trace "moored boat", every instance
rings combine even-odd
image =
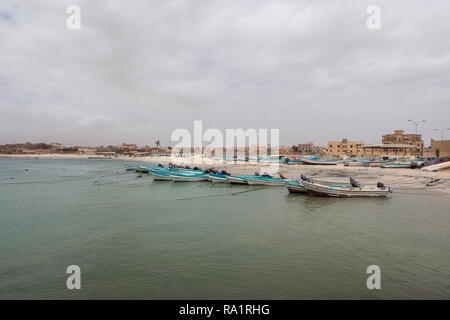
[[[162,170],[148,169],[148,173],[152,175],[156,181],[172,181],[172,179],[170,176],[170,172],[165,170]]]
[[[256,185],[275,186],[284,186],[287,179],[283,178],[275,178],[270,176],[264,175],[259,176],[247,177],[246,179],[249,185]]]
[[[306,181],[301,181],[308,194],[314,196],[339,197],[384,197],[392,192],[390,188],[383,185],[379,183],[376,187],[366,186],[361,187],[349,186],[343,186],[335,185],[337,186],[324,185],[317,183]]]
[[[285,185],[289,192],[292,193],[307,193],[306,189],[305,188],[301,183],[300,181],[292,180],[288,181],[285,181]]]
[[[227,177],[229,176],[227,174],[215,173],[210,173],[208,176],[208,180],[214,184],[215,183],[228,183]]]
[[[171,180],[175,182],[191,182],[208,181],[208,176],[204,174],[193,174],[181,173],[171,172],[170,175]]]

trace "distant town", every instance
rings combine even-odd
[[[327,147],[321,146],[317,146],[312,142],[308,142],[290,146],[279,146],[279,155],[311,155],[318,154],[338,157],[365,156],[425,156],[450,157],[450,140],[437,140],[431,139],[430,144],[427,148],[420,134],[407,134],[402,130],[396,130],[392,133],[383,135],[379,144],[373,144],[367,145],[362,141],[351,141],[345,138],[338,141],[329,141]],[[154,146],[138,146],[134,144],[123,143],[118,145],[98,146],[69,146],[58,143],[32,143],[28,142],[17,144],[8,144],[0,145],[0,154],[7,154],[11,155],[18,154],[37,154],[80,154],[96,156],[114,156],[118,155],[134,157],[155,156],[168,155],[172,153],[172,146],[165,147],[161,146],[159,141],[155,141]],[[249,148],[247,146],[244,151],[248,152]],[[256,146],[258,150],[261,147]],[[270,146],[268,152],[270,155]],[[222,152],[225,153],[224,147]]]

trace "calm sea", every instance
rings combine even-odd
[[[450,197],[395,194],[389,199],[345,199],[317,198],[300,195],[289,195],[286,188],[218,185],[214,186],[208,183],[188,183],[154,182],[150,176],[124,171],[122,161],[108,160],[64,160],[0,158],[0,299],[98,299],[102,298],[173,299],[296,299],[327,298],[360,299],[414,298],[421,299],[450,298]],[[67,290],[66,285],[66,267],[77,264],[81,269],[81,290]],[[381,270],[381,290],[368,290],[366,286],[366,267],[377,264]]]

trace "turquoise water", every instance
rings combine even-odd
[[[190,183],[154,182],[150,176],[124,171],[122,161],[26,159],[0,158],[0,299],[98,299],[102,298],[149,299],[326,299],[450,298],[450,197],[395,194],[389,199],[346,199],[316,198],[300,195],[289,195],[286,188],[218,185],[214,186],[206,182]],[[67,290],[66,285],[66,267],[73,264],[81,267],[81,290]],[[368,290],[366,286],[366,267],[373,264],[381,267],[381,290]]]

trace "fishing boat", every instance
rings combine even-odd
[[[286,158],[284,162],[284,164],[291,165],[299,165],[303,164],[303,161],[300,159],[292,159]]]
[[[146,167],[142,166],[138,166],[135,171],[138,172],[144,173],[148,173],[149,171],[150,170]]]
[[[227,176],[227,181],[231,184],[248,184],[247,179],[249,177],[253,177],[253,175],[229,175],[231,176]]]
[[[276,186],[284,186],[287,179],[282,177],[278,178],[273,177],[266,175],[256,176],[248,177],[246,179],[249,185],[255,185]]]
[[[124,166],[127,171],[137,171],[135,170],[139,167],[137,165],[125,164]]]
[[[301,181],[308,194],[314,196],[339,197],[385,197],[392,192],[390,188],[383,185],[379,183],[377,186],[365,186],[361,187],[337,185],[336,186],[324,185],[317,183],[306,181]]]
[[[172,181],[177,182],[193,182],[204,181],[208,181],[208,176],[204,174],[196,174],[184,173],[170,172],[170,177]]]
[[[412,162],[408,161],[410,162],[397,162],[381,163],[380,166],[382,168],[410,168],[414,166]]]
[[[227,174],[217,173],[210,173],[208,176],[208,180],[214,184],[215,183],[228,183],[227,177],[229,176]]]
[[[315,165],[337,165],[339,161],[334,159],[331,159],[321,158],[318,156],[314,156],[316,157],[306,158],[308,157],[303,157],[299,158],[303,161],[304,164]]]
[[[296,180],[288,180],[290,181],[285,181],[285,185],[289,192],[292,193],[307,193],[306,189],[305,188],[301,183],[300,181]]]
[[[349,161],[345,161],[343,162],[344,166],[352,166],[357,167],[366,166],[367,161],[353,160]]]
[[[149,169],[148,172],[150,174],[153,176],[154,180],[159,181],[172,181],[172,179],[170,176],[170,171],[164,170]]]

